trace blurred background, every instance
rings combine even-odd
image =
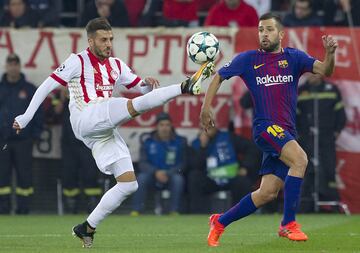
[[[286,27],[286,35],[282,45],[298,48],[319,59],[325,57],[320,35],[331,34],[340,42],[336,55],[336,70],[329,80],[312,74],[304,74],[300,82],[297,113],[298,119],[298,140],[309,156],[309,165],[305,179],[300,208],[302,212],[360,213],[360,160],[360,29],[359,0],[90,0],[0,0],[0,214],[55,213],[59,214],[91,212],[102,195],[114,182],[113,178],[102,175],[97,169],[89,150],[73,136],[68,117],[68,96],[65,90],[57,90],[50,95],[28,128],[19,137],[11,128],[13,119],[24,112],[37,86],[72,53],[77,53],[87,48],[87,41],[84,27],[89,20],[98,17],[107,17],[113,28],[114,38],[113,55],[123,60],[141,77],[154,76],[164,85],[180,82],[199,68],[186,55],[186,42],[193,33],[206,30],[212,33],[219,39],[221,52],[216,61],[217,69],[232,59],[238,52],[258,48],[257,30],[258,18],[269,10],[280,15]],[[204,135],[199,125],[199,114],[203,97],[180,96],[163,107],[144,114],[119,128],[131,151],[140,185],[139,191],[120,208],[117,212],[134,216],[154,213],[159,215],[220,212],[228,208],[248,192],[257,188],[259,181],[257,171],[261,162],[261,153],[251,141],[252,102],[243,82],[240,78],[224,82],[215,100],[213,109],[218,129],[210,135]],[[260,213],[282,212],[282,195],[279,199],[260,209]],[[227,148],[205,153],[203,148],[211,149],[220,141],[225,142]],[[113,96],[132,97],[139,95],[125,90],[117,90]]]

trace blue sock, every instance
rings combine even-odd
[[[284,214],[283,219],[281,225],[285,225],[292,221],[295,221],[295,215],[299,201],[300,197],[301,187],[303,179],[298,177],[294,177],[289,175],[285,178],[284,193]]]
[[[227,226],[231,223],[249,215],[257,210],[257,208],[254,204],[251,197],[251,193],[249,193],[249,194],[242,198],[239,203],[234,206],[222,215],[220,217],[218,221],[223,225],[226,227]]]

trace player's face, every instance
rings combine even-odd
[[[90,37],[88,41],[91,50],[98,58],[103,59],[107,58],[111,56],[112,48],[113,35],[111,30],[109,31],[103,30],[99,30],[93,35],[95,36]]]
[[[164,140],[168,140],[171,136],[172,132],[172,124],[170,120],[163,120],[159,121],[156,128],[157,128],[157,132],[160,139]]]
[[[267,20],[261,20],[259,23],[258,29],[259,37],[260,48],[265,51],[268,52],[275,52],[281,49],[281,41],[284,36],[284,31],[280,30],[278,25],[275,19],[269,19]]]

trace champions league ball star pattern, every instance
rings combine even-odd
[[[190,58],[193,62],[198,64],[202,64],[209,61],[214,61],[219,53],[219,42],[217,38],[212,34],[208,32],[200,32],[193,34],[190,38],[187,43],[187,53]]]

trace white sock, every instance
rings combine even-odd
[[[182,94],[181,91],[181,84],[175,84],[169,86],[156,89],[152,90],[152,91],[144,95],[132,99],[132,103],[135,110],[136,111],[140,113],[147,111],[151,109],[162,105],[169,101],[169,100],[178,96]]]
[[[119,182],[105,193],[96,207],[92,212],[87,219],[87,221],[91,227],[96,228],[99,223],[106,217],[111,213],[131,194],[137,190],[138,186],[137,180],[130,182]]]

